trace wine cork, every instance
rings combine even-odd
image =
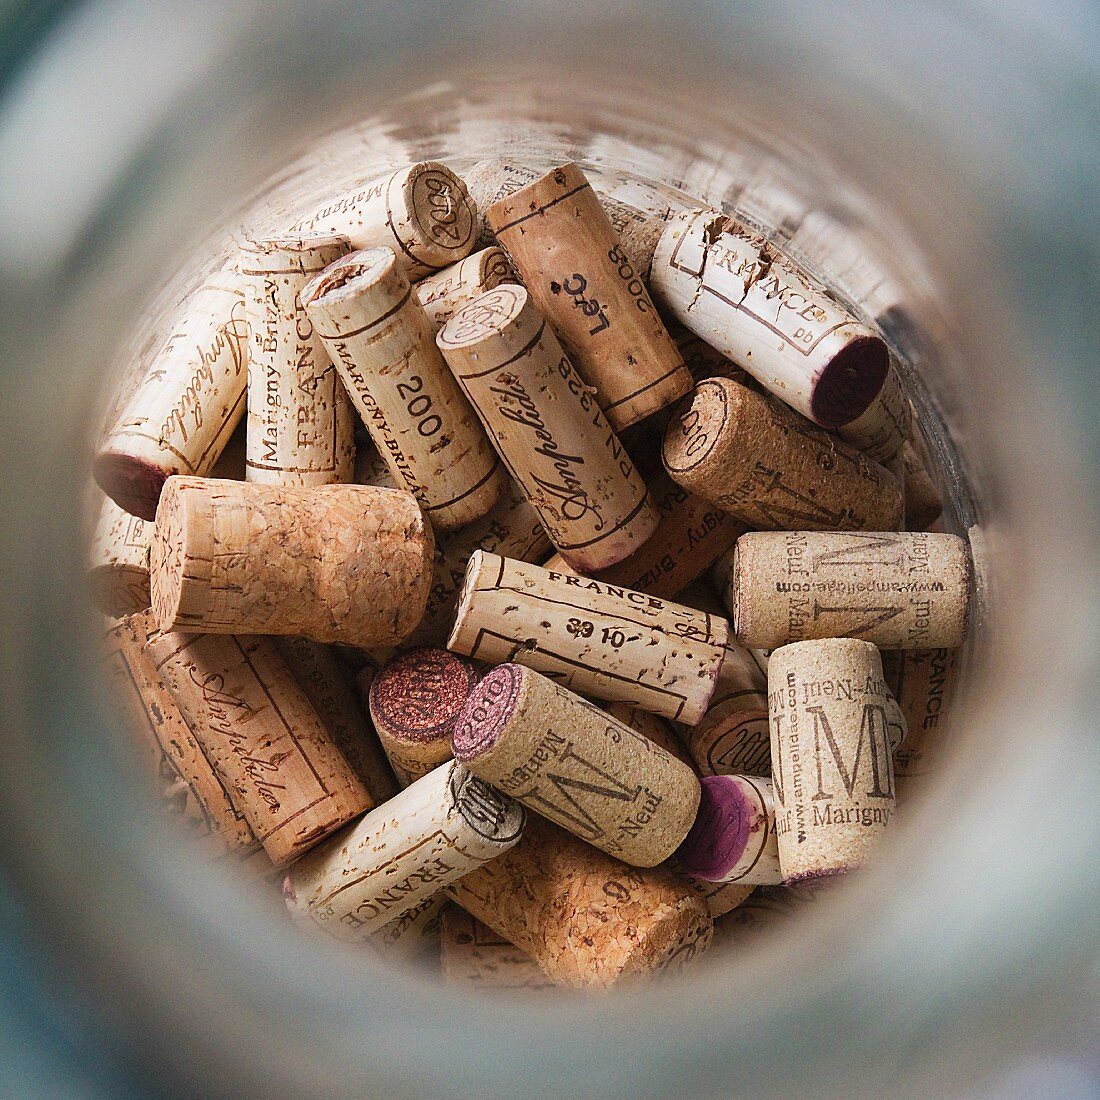
[[[506,196],[514,193],[538,178],[540,173],[534,168],[511,160],[494,158],[480,161],[462,172],[462,178],[478,213],[478,226],[477,247],[487,247],[495,244],[495,237],[486,215],[490,206]]]
[[[526,285],[534,303],[554,328],[582,379],[595,389],[596,401],[616,431],[636,422],[680,398],[690,389],[691,379],[642,279],[581,169],[570,162],[489,206],[486,214],[498,240]]]
[[[698,724],[684,731],[687,747],[701,776],[727,775],[771,776],[771,764],[766,675],[750,652],[734,643],[728,648],[718,686],[706,713]]]
[[[532,815],[525,837],[509,853],[451,885],[447,892],[471,914],[530,955],[555,985],[572,988],[603,989],[680,968],[698,958],[708,947],[714,923],[703,899],[668,869],[640,870],[614,859]]]
[[[893,699],[884,681],[879,651],[869,642],[852,639],[830,639],[794,643],[775,650],[769,660],[769,699],[774,792],[780,863],[787,883],[847,872],[861,865],[884,833],[895,813],[895,792],[888,725]]]
[[[454,757],[481,778],[602,850],[632,865],[650,867],[666,859],[682,842],[693,822],[699,799],[699,781],[688,766],[591,703],[522,665],[504,664],[492,670],[473,690],[456,723],[453,737]]]
[[[402,785],[407,785],[452,758],[451,739],[455,722],[479,677],[472,663],[444,650],[435,648],[417,648],[395,656],[372,679],[368,693],[370,713],[379,738]]]
[[[897,370],[891,367],[882,388],[863,414],[840,429],[838,433],[841,438],[880,463],[888,463],[900,453],[911,429],[912,413],[910,402]]]
[[[633,553],[652,533],[658,523],[641,476],[559,344],[522,287],[503,283],[459,311],[436,337],[439,347],[510,471],[537,513],[551,540],[578,568],[595,569],[609,566]]]
[[[122,510],[110,498],[100,494],[101,499],[87,560],[87,579],[90,595],[95,606],[105,614],[117,618],[143,610],[150,606],[149,564],[149,550],[153,529],[152,524]]]
[[[691,373],[695,384],[711,377],[723,377],[753,388],[757,385],[754,379],[729,359],[692,332],[679,325],[673,324],[668,327],[685,364]]]
[[[398,486],[413,493],[439,532],[461,527],[485,514],[495,503],[504,487],[505,473],[479,421],[445,363],[435,342],[435,331],[390,249],[375,249],[352,253],[335,262],[302,290],[302,300],[358,412]]]
[[[649,481],[650,497],[659,517],[656,530],[637,551],[622,561],[592,574],[594,578],[613,585],[620,585],[661,598],[671,598],[708,569],[719,556],[731,547],[746,527],[706,500],[691,494],[662,471]],[[545,563],[546,568],[557,572],[577,573],[561,555],[556,555]]]
[[[335,745],[367,788],[373,805],[379,805],[394,795],[399,788],[385,753],[334,653],[329,647],[302,637],[288,636],[274,638],[275,646],[329,732]]]
[[[170,813],[185,824],[192,838],[210,839],[212,852],[248,853],[261,845],[248,821],[235,804],[229,787],[217,773],[201,741],[196,736],[167,687],[154,672],[143,653],[150,633],[156,632],[149,611],[125,618],[107,634],[106,658],[117,700],[131,732],[139,738],[146,751],[150,774],[155,777],[157,791]]]
[[[245,411],[249,332],[242,282],[230,264],[189,295],[177,316],[164,325],[170,334],[150,358],[136,389],[129,396],[97,449],[92,472],[103,491],[125,511],[147,521],[153,520],[162,485],[173,474],[204,476],[210,472]]]
[[[916,531],[928,530],[941,516],[944,509],[938,488],[930,476],[926,450],[919,439],[913,437],[906,441],[902,451],[904,470],[904,525],[907,530]]]
[[[437,541],[434,569],[425,612],[418,625],[406,641],[418,645],[443,645],[450,631],[453,612],[471,555],[478,549],[520,561],[540,561],[553,549],[536,512],[524,498],[518,486],[509,478],[499,501],[487,515],[460,530],[443,535]]]
[[[238,264],[251,334],[248,374],[247,454],[246,475],[250,482],[272,485],[316,486],[351,481],[354,461],[353,417],[350,402],[301,299],[301,292],[314,276],[349,250],[346,238],[328,235],[241,241]]]
[[[452,762],[436,768],[350,827],[298,861],[289,871],[284,882],[284,900],[293,916],[308,918],[335,937],[346,940],[363,940],[467,873],[507,851],[520,839],[526,816],[522,807],[470,774],[466,769]]]
[[[456,905],[448,904],[442,916],[441,955],[442,974],[446,983],[472,987],[516,989],[549,988],[552,984],[531,956]]]
[[[757,941],[761,935],[788,927],[793,919],[804,906],[804,900],[797,897],[797,889],[785,886],[756,887],[749,896],[724,919],[715,923],[713,951],[725,950],[729,946],[742,946]]]
[[[694,770],[694,764],[686,749],[669,725],[662,719],[650,712],[626,702],[612,702],[604,705],[603,709],[612,717],[648,739]]]
[[[711,501],[752,528],[813,530],[898,529],[902,514],[902,492],[895,478],[885,469],[845,443],[816,428],[775,401],[728,380],[717,378],[702,382],[673,412],[663,441],[662,458],[671,477],[689,491]]]
[[[164,681],[212,765],[274,864],[284,865],[372,806],[371,793],[336,746],[324,723],[269,637],[162,633],[151,634],[144,651],[156,674]]]
[[[889,369],[889,352],[884,341],[834,302],[761,237],[736,221],[710,210],[688,211],[672,218],[657,247],[649,280],[657,301],[681,323],[753,375],[769,392],[823,428],[838,428],[860,417],[882,389]]]
[[[683,873],[681,876],[704,900],[712,917],[716,920],[745,903],[757,888],[751,885],[746,885],[736,882],[731,883],[709,882],[694,878]]]
[[[421,279],[464,258],[475,246],[477,224],[476,211],[464,184],[446,165],[430,161],[409,165],[323,206],[291,226],[291,232],[338,234],[346,239],[354,250],[391,247],[410,281]]]
[[[647,284],[656,247],[667,225],[666,216],[647,213],[632,204],[606,194],[597,193],[598,201],[618,239],[621,251],[637,277]]]
[[[958,646],[966,635],[970,584],[969,553],[965,540],[950,534],[890,532],[788,532],[747,532],[722,562],[726,569],[725,600],[732,613],[735,634],[742,643],[766,649],[818,638],[857,637],[886,649],[915,649]]]
[[[516,283],[516,277],[505,253],[499,246],[494,245],[484,248],[424,279],[416,285],[416,295],[429,320],[437,331],[461,308],[485,292],[505,282]]]
[[[908,782],[936,772],[948,727],[957,679],[959,653],[958,649],[938,648],[883,654],[884,672],[906,721],[909,734],[903,746],[894,751],[894,770],[899,794],[905,794]]]
[[[722,775],[704,777],[701,781],[702,794],[697,819],[675,855],[680,867],[695,878],[705,881],[748,885],[779,884],[784,880],[780,868],[772,785],[771,780],[758,777]]]
[[[397,643],[411,631],[424,611],[431,574],[435,540],[413,496],[399,491],[355,485],[324,486],[314,489],[181,477],[170,481],[162,495],[150,557],[153,606],[161,629],[223,633],[298,634],[321,642],[341,642],[366,648]]]
[[[410,961],[430,951],[438,951],[440,947],[443,914],[449,903],[445,894],[437,893],[426,898],[413,907],[391,921],[369,937],[369,944],[386,958],[392,960]]]
[[[609,702],[621,701],[691,725],[703,715],[715,688],[729,634],[727,621],[681,605],[583,577],[576,577],[478,551],[471,556],[447,648],[490,664],[513,660],[552,677],[563,686]]]

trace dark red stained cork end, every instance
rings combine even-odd
[[[105,451],[96,456],[93,466],[94,477],[101,488],[123,510],[149,522],[154,519],[161,492],[169,473],[145,461],[123,453]]]
[[[832,429],[841,427],[856,419],[864,413],[882,389],[889,369],[889,353],[885,342],[877,336],[860,336],[850,342],[826,365],[817,379],[811,399],[812,419],[823,427]]]
[[[453,726],[477,681],[477,672],[471,663],[443,649],[426,647],[408,651],[387,663],[374,679],[369,692],[370,707],[376,722],[384,724],[387,732],[411,741],[427,743],[449,737]]]
[[[750,839],[753,808],[737,784],[729,776],[711,776],[700,779],[701,799],[695,822],[675,855],[685,871],[705,881],[720,881],[742,857]]]
[[[453,736],[454,758],[461,763],[475,759],[493,747],[515,710],[522,685],[522,668],[514,664],[502,664],[491,671],[471,693],[456,721]]]

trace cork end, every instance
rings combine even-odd
[[[208,479],[195,479],[173,476],[165,484],[155,515],[155,530],[150,546],[149,568],[151,607],[158,629],[169,632],[178,624],[181,614],[187,559],[187,525],[182,493],[188,482]]]
[[[713,378],[700,383],[674,407],[662,441],[662,460],[669,475],[675,480],[691,474],[710,459],[721,439],[728,434],[727,425],[738,420],[744,388],[727,379]],[[730,471],[731,479],[737,471]]]
[[[869,334],[852,339],[822,370],[816,381],[811,398],[811,414],[814,421],[823,427],[833,429],[844,426],[862,415],[882,390],[887,378],[890,365],[888,347],[880,337]]]
[[[453,263],[469,254],[475,244],[477,232],[477,210],[464,181],[442,163],[429,161],[416,164],[408,172],[402,184],[401,193],[410,232],[395,228],[394,232],[410,256],[425,266],[439,268]]]
[[[749,843],[755,817],[754,808],[733,776],[708,776],[701,780],[701,799],[695,821],[675,855],[684,870],[697,878],[707,881],[721,881],[740,861]]]
[[[483,250],[477,254],[478,261],[477,278],[480,285],[487,291],[507,282],[516,283],[517,277],[505,252],[496,245]]]
[[[455,721],[453,736],[454,758],[461,763],[472,761],[485,754],[496,744],[509,720],[516,711],[524,683],[525,668],[514,664],[502,664],[493,669],[471,692]]]
[[[396,283],[395,290],[399,296],[408,290],[408,281],[398,264],[394,251],[387,247],[358,250],[337,260],[305,286],[300,295],[301,304],[306,307],[319,303],[329,305],[355,298],[384,280]]]
[[[102,490],[124,511],[143,520],[150,521],[154,519],[163,487],[171,473],[146,461],[126,453],[107,450],[99,453],[94,460],[93,473],[96,481]]]
[[[437,342],[442,350],[470,347],[501,333],[515,323],[526,308],[535,309],[530,303],[526,289],[516,284],[503,283],[482,294],[454,314],[437,335]]]
[[[449,739],[455,723],[477,680],[477,673],[470,663],[443,649],[423,647],[411,650],[394,658],[373,678],[368,695],[371,718],[393,738],[420,744]]]

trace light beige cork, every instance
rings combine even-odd
[[[123,510],[148,521],[153,519],[162,485],[172,474],[208,475],[245,412],[249,333],[243,285],[231,264],[190,294],[170,324],[169,335],[150,357],[137,387],[129,396],[97,449],[92,470],[100,486]]]
[[[651,500],[659,516],[658,527],[640,548],[621,562],[590,574],[596,579],[615,585],[620,585],[661,598],[673,598],[686,586],[706,571],[721,554],[732,546],[747,527],[704,499],[693,495],[661,471],[647,483]],[[558,553],[545,563],[546,568],[559,572],[574,573],[578,572]]]
[[[505,282],[516,283],[516,276],[503,250],[499,246],[493,245],[482,249],[422,280],[415,286],[416,295],[429,320],[437,331],[461,308],[485,292]]]
[[[936,772],[950,725],[951,710],[959,672],[959,650],[946,648],[884,653],[883,662],[886,679],[894,694],[908,727],[908,736],[903,745],[894,752],[894,769],[899,795],[904,796],[912,783]]]
[[[480,161],[462,171],[461,176],[478,213],[477,247],[484,247],[496,245],[495,235],[486,215],[488,208],[501,199],[514,193],[538,178],[540,174],[539,170],[513,160],[494,158]]]
[[[548,675],[561,685],[598,699],[626,703],[690,725],[703,716],[715,688],[729,635],[728,621],[682,605],[584,577],[556,572],[477,550],[471,557],[455,613],[455,622],[447,648],[490,664],[513,661]]]
[[[683,967],[701,955],[709,945],[714,923],[703,899],[671,871],[664,869],[638,870],[604,854],[549,823],[531,815],[525,837],[510,852],[447,888],[450,895],[467,911],[533,957],[554,985],[571,988],[604,989]]]
[[[527,816],[520,804],[494,790],[453,761],[433,770],[381,806],[295,863],[284,881],[284,900],[293,917],[310,920],[337,938],[355,941],[365,939],[459,878],[504,853],[518,842]]]
[[[450,903],[443,892],[429,896],[391,921],[369,937],[369,943],[379,954],[389,960],[411,961],[425,954],[439,951],[441,938],[443,913]]]
[[[929,472],[930,467],[926,449],[921,441],[915,436],[906,441],[902,451],[904,467],[904,525],[907,530],[916,531],[928,530],[943,514],[942,497]]]
[[[435,342],[435,331],[390,249],[372,249],[348,254],[335,262],[301,291],[302,302],[375,446],[388,465],[396,485],[414,494],[437,531],[449,531],[478,519],[494,505],[504,488],[506,475],[478,419],[444,361]]]
[[[520,664],[498,665],[475,687],[456,722],[453,736],[454,756],[480,777],[598,848],[634,866],[652,867],[667,858],[684,839],[694,820],[700,794],[699,781],[690,767],[586,700]]]
[[[508,468],[536,512],[554,545],[582,570],[607,567],[631,554],[651,535],[658,521],[640,473],[524,288],[503,283],[460,310],[437,336],[438,345]]]
[[[614,430],[625,428],[677,400],[691,388],[691,378],[650,297],[648,289],[583,172],[571,162],[557,168],[487,208],[487,219],[536,305],[555,330],[580,376],[595,389],[596,400]]]
[[[670,324],[669,329],[684,362],[691,373],[695,384],[711,377],[724,377],[753,388],[757,386],[755,379],[712,346],[689,330],[678,324]]]
[[[879,463],[888,463],[900,453],[911,429],[912,421],[912,407],[897,370],[891,366],[883,387],[864,413],[837,431],[840,437]]]
[[[966,541],[954,535],[937,533],[788,531],[784,532],[750,532],[739,539],[733,552],[721,560],[725,571],[724,599],[731,610],[736,637],[744,644],[767,649],[815,638],[857,637],[886,649],[917,649],[958,646],[966,635],[970,585],[970,559]]]
[[[667,752],[694,770],[695,766],[689,754],[680,740],[669,724],[651,712],[624,702],[610,702],[603,705],[603,709],[612,717],[652,741]]]
[[[387,489],[354,485],[325,486],[313,489],[183,477],[170,480],[163,493],[150,557],[153,606],[161,629],[223,633],[297,634],[322,642],[340,642],[365,648],[396,644],[412,630],[423,614],[432,573],[434,539],[429,525],[411,494]]]
[[[95,606],[105,614],[117,618],[143,610],[150,606],[149,551],[153,530],[153,524],[121,510],[109,497],[99,494],[100,503],[88,552],[86,577],[89,593]]]
[[[449,903],[442,913],[441,946],[441,968],[444,981],[448,984],[473,988],[522,989],[551,988],[552,984],[531,956],[455,904]]]
[[[209,838],[211,851],[245,853],[257,850],[261,844],[245,816],[236,806],[229,787],[214,768],[204,746],[192,730],[168,688],[155,673],[144,652],[150,634],[156,632],[149,612],[141,612],[123,620],[107,634],[105,655],[116,700],[130,732],[138,737],[145,750],[150,777],[169,814],[183,822],[189,835],[204,844]]]
[[[663,440],[662,460],[672,478],[691,492],[709,500],[754,529],[800,530],[899,529],[902,515],[902,491],[892,474],[857,450],[809,423],[776,401],[727,379],[705,379],[673,412]]]
[[[301,293],[312,278],[349,249],[347,239],[337,236],[288,236],[277,238],[241,241],[237,264],[245,295],[246,314],[251,332],[248,373],[246,478],[258,484],[313,486],[351,481],[354,462],[354,419],[348,396],[301,301]]]
[[[480,676],[472,663],[443,649],[425,647],[413,649],[397,655],[371,676],[366,696],[375,730],[399,780],[405,787],[452,757],[451,739],[455,722]]]
[[[284,866],[373,804],[370,792],[337,747],[330,732],[269,637],[163,633],[150,635],[144,652],[155,673],[164,682],[240,812],[245,816],[273,863]]]
[[[707,882],[684,874],[680,875],[704,900],[712,917],[716,920],[745,903],[757,888],[752,885],[745,885],[737,882],[729,883]]]
[[[292,232],[327,233],[343,235],[354,249],[392,248],[410,281],[421,279],[464,258],[476,246],[477,212],[464,184],[449,168],[437,162],[427,161],[403,167],[388,176],[369,183],[316,210],[290,227]]]
[[[889,728],[893,699],[884,681],[879,651],[870,643],[853,639],[830,639],[794,643],[775,650],[769,660],[769,699],[774,793],[780,862],[785,880],[790,883],[851,871],[865,862],[894,818],[896,804]]]
[[[656,249],[649,281],[657,302],[679,322],[750,373],[769,392],[821,427],[838,428],[860,417],[882,389],[889,370],[889,352],[883,340],[839,306],[763,238],[734,219],[710,210],[696,210],[673,216]]]
[[[630,203],[595,191],[599,203],[618,238],[620,249],[636,276],[647,284],[656,247],[667,225],[665,216],[648,213]]]

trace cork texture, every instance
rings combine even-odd
[[[150,355],[139,383],[123,404],[98,447],[93,463],[93,473],[101,488],[122,510],[147,521],[153,520],[163,483],[174,474],[204,476],[210,472],[245,411],[249,347],[249,329],[243,285],[231,264],[217,273],[184,300],[177,315],[162,328],[170,334]]]
[[[638,870],[608,856],[550,824],[532,817],[525,837],[510,852],[452,885],[447,892],[468,912],[534,958],[546,976],[557,986],[581,989],[606,989],[681,968],[699,957],[709,945],[714,923],[703,899],[667,869]]]
[[[694,770],[695,766],[690,755],[679,738],[668,723],[654,714],[631,704],[622,702],[611,702],[603,705],[603,709],[612,717],[652,741],[667,752]]]
[[[724,560],[729,572],[724,595],[733,617],[735,635],[745,645],[769,649],[795,642],[818,638],[857,637],[886,649],[920,649],[958,646],[966,635],[970,585],[969,552],[965,540],[950,534],[890,532],[790,532],[750,532],[739,539],[734,553]]]
[[[554,545],[582,570],[607,567],[633,553],[653,532],[659,522],[642,478],[626,450],[523,287],[503,283],[460,310],[437,336],[438,345],[505,463],[536,512]]]
[[[441,968],[444,981],[449,984],[475,988],[516,989],[551,989],[552,984],[531,956],[455,904],[447,904],[442,916],[441,951]]]
[[[365,648],[396,644],[414,628],[424,611],[432,572],[434,535],[412,495],[403,492],[366,486],[336,485],[313,489],[259,485],[211,479],[176,478],[166,486],[158,513],[150,561],[153,606],[161,629],[226,633],[296,634],[324,642],[340,642]]]
[[[892,366],[880,391],[865,412],[839,430],[840,437],[878,462],[887,463],[900,453],[911,429],[912,413],[910,402],[897,370]]]
[[[468,773],[466,769],[452,762],[435,769],[292,866],[284,883],[284,900],[293,916],[308,918],[336,938],[357,941],[370,936],[462,876],[509,850],[519,840],[526,818],[522,807]]]
[[[247,480],[261,484],[312,486],[351,481],[354,461],[353,416],[349,399],[301,301],[301,292],[312,277],[349,250],[348,242],[340,236],[327,236],[242,240],[236,266],[245,294],[245,311],[250,330],[247,414]]]
[[[515,283],[517,279],[505,253],[499,246],[490,245],[422,280],[416,286],[416,295],[429,320],[437,331],[460,309],[487,291],[505,282]]]
[[[601,700],[626,703],[687,724],[695,723],[705,712],[717,682],[729,636],[728,621],[682,605],[587,578],[567,574],[477,551],[471,556],[447,648],[488,664],[513,660],[552,677],[563,686]]]
[[[761,236],[734,219],[710,210],[687,211],[672,218],[657,246],[649,281],[658,303],[682,324],[756,378],[771,394],[823,428],[838,428],[860,417],[881,390],[889,371],[889,352],[882,339],[839,306]]]
[[[456,723],[453,741],[455,758],[487,782],[600,849],[634,866],[652,867],[667,858],[683,840],[693,823],[700,795],[699,782],[691,768],[594,705],[524,666],[504,663],[491,671],[475,688]]]
[[[899,791],[904,793],[905,781],[934,774],[940,768],[940,759],[950,727],[951,711],[959,673],[959,653],[957,649],[937,648],[883,654],[883,662],[886,679],[894,694],[908,727],[908,738],[894,753],[894,769]]]
[[[669,475],[687,490],[709,500],[752,528],[763,530],[895,530],[901,528],[902,490],[891,473],[852,447],[817,428],[776,401],[729,380],[716,378],[703,381],[674,411],[663,439],[662,458]]]
[[[495,202],[518,191],[538,178],[540,173],[537,169],[509,159],[492,158],[480,161],[462,171],[461,176],[478,211],[477,247],[495,246],[496,239],[486,213]]]
[[[641,273],[635,266],[583,172],[573,163],[556,168],[512,194],[499,199],[485,211],[489,222],[540,312],[550,321],[582,379],[595,389],[596,401],[616,431],[636,422],[680,398],[691,388],[691,378],[651,299]],[[645,248],[644,235],[630,235],[634,252]]]
[[[755,886],[738,883],[717,883],[703,881],[681,873],[680,877],[704,900],[711,915],[716,920],[745,903],[756,891]]]
[[[929,472],[929,464],[926,450],[923,444],[914,437],[905,442],[902,452],[904,471],[904,525],[907,530],[916,531],[928,530],[943,514],[942,497]]]
[[[335,261],[301,291],[303,304],[355,408],[397,485],[415,495],[436,530],[446,532],[478,519],[495,504],[505,485],[505,474],[481,424],[444,361],[435,342],[435,330],[390,248],[357,251]]]
[[[889,729],[892,698],[885,683],[878,651],[872,644],[851,638],[798,642],[775,650],[769,660],[769,700],[774,791],[780,862],[787,883],[852,871],[865,863],[893,819],[896,805]]]
[[[100,494],[100,503],[88,552],[86,580],[93,604],[106,615],[117,618],[144,610],[150,606],[149,551],[153,529],[152,524],[122,510],[111,499]]]

